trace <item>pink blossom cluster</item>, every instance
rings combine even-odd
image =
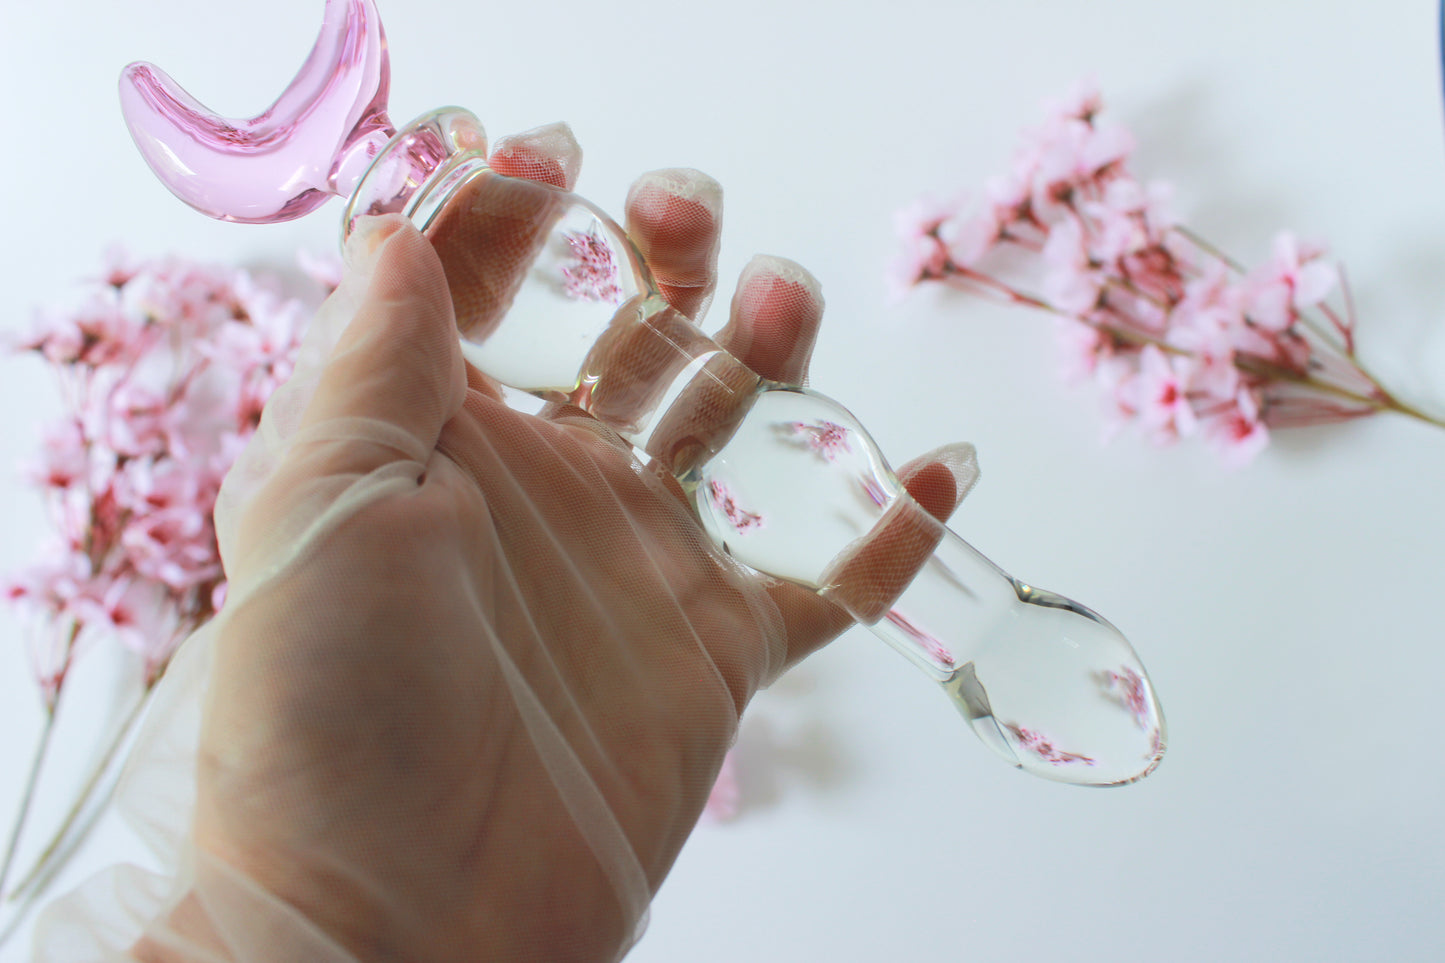
[[[569,248],[570,264],[562,268],[565,295],[570,298],[585,301],[599,301],[614,304],[621,303],[622,291],[619,281],[619,269],[609,244],[597,233],[568,232],[564,236]]]
[[[825,460],[831,462],[836,460],[841,453],[847,453],[852,451],[848,438],[849,429],[836,423],[824,420],[808,423],[798,421],[783,423],[780,427],[793,436],[802,440],[804,444]]]
[[[1014,723],[1005,723],[1004,728],[1013,735],[1016,747],[1028,751],[1044,761],[1056,766],[1081,763],[1087,766],[1095,765],[1096,759],[1081,754],[1063,750],[1054,745],[1051,739],[1040,732],[1026,728]]]
[[[176,259],[132,262],[114,253],[103,276],[86,286],[74,303],[41,312],[34,329],[16,347],[43,357],[56,373],[62,389],[63,414],[44,429],[41,454],[26,472],[44,496],[57,532],[39,562],[4,585],[5,596],[37,616],[30,646],[33,670],[51,710],[75,657],[93,640],[112,637],[144,658],[148,686],[160,675],[179,642],[220,608],[225,586],[211,515],[221,480],[256,427],[266,398],[289,376],[310,307],[244,271],[200,265]]]
[[[738,503],[730,488],[724,482],[714,479],[709,482],[708,487],[709,497],[713,504],[739,533],[762,527],[765,521],[760,514],[743,509]]]
[[[1335,422],[1390,409],[1426,418],[1388,393],[1360,364],[1355,354],[1355,319],[1337,269],[1325,261],[1323,249],[1280,233],[1266,262],[1251,271],[1234,262],[1175,221],[1168,208],[1168,185],[1141,183],[1128,168],[1135,141],[1126,129],[1098,123],[1102,102],[1097,89],[1085,83],[1049,109],[1045,125],[1027,133],[1008,173],[988,182],[978,202],[922,200],[898,214],[897,225],[903,249],[890,278],[899,294],[933,281],[1056,314],[1067,375],[1097,381],[1106,399],[1112,429],[1131,421],[1158,444],[1197,434],[1214,443],[1232,464],[1246,464],[1266,445],[1272,428]],[[1344,311],[1330,303],[1333,295],[1346,302]]]

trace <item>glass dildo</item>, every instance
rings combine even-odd
[[[1012,765],[1053,780],[1086,785],[1119,785],[1136,781],[1155,769],[1166,747],[1163,716],[1145,669],[1124,636],[1087,607],[1009,576],[921,508],[903,489],[868,434],[847,409],[816,391],[759,379],[660,298],[646,266],[617,223],[582,197],[530,181],[504,177],[486,167],[487,139],[475,116],[458,108],[437,109],[396,132],[386,114],[389,72],[386,41],[372,0],[327,0],[322,32],[300,73],[270,109],[248,121],[216,117],[154,66],[132,63],[121,77],[122,108],[136,144],[160,179],[180,198],[211,217],[262,224],[305,215],[335,194],[348,198],[342,236],[360,215],[404,212],[426,233],[442,257],[455,305],[464,354],[474,366],[502,383],[550,399],[572,399],[671,470],[688,493],[705,528],[734,558],[765,574],[807,586],[839,604],[919,666],[946,692],[987,746]],[[896,547],[898,565],[878,565]]]

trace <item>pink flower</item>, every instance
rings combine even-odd
[[[134,277],[121,292],[121,300],[127,312],[162,327],[180,332],[183,336],[205,337],[221,322],[243,312],[239,297],[234,288],[243,273],[234,270],[172,259],[152,263]]]
[[[1282,332],[1293,323],[1299,312],[1320,304],[1339,282],[1338,272],[1330,265],[1322,262],[1323,249],[1298,242],[1292,234],[1284,231],[1276,237],[1270,262],[1250,277],[1245,289],[1245,312],[1253,322],[1272,332]]]
[[[1032,202],[1035,212],[1041,215],[1101,193],[1106,182],[1123,172],[1125,162],[1135,145],[1132,135],[1119,127],[1099,128],[1082,120],[1065,118],[1052,121],[1041,133],[1038,167],[1034,176]]]
[[[222,324],[211,341],[197,347],[220,370],[228,373],[235,383],[225,389],[232,400],[225,408],[226,430],[234,431],[251,428],[258,423],[261,409],[274,391],[292,375],[306,320],[305,306],[295,301],[282,301],[267,291],[264,295],[248,298],[246,315]]]
[[[104,253],[104,267],[100,278],[105,285],[118,289],[122,288],[143,270],[143,265],[121,245],[113,244]]]
[[[834,461],[840,453],[852,452],[848,438],[850,429],[830,421],[820,420],[815,422],[788,422],[779,426],[785,433],[797,438],[826,461]]]
[[[619,270],[609,246],[599,235],[592,233],[571,232],[565,235],[572,261],[562,269],[565,294],[570,298],[587,301],[598,301],[615,304],[620,302],[622,293],[619,283]]]
[[[226,581],[219,581],[212,591],[210,602],[211,610],[216,613],[220,613],[223,607],[228,594],[228,587],[229,583]]]
[[[998,213],[1002,222],[1037,221],[1032,210],[1034,193],[1034,186],[1044,149],[1036,138],[1025,144],[1014,156],[1009,170],[1004,176],[991,178],[985,183],[985,195],[988,202]]]
[[[1269,432],[1260,416],[1259,403],[1253,391],[1247,387],[1241,387],[1232,402],[1206,420],[1204,426],[1204,434],[1221,453],[1223,460],[1229,467],[1238,468],[1249,464],[1268,443]]]
[[[1115,340],[1097,326],[1072,318],[1057,318],[1056,337],[1060,350],[1060,373],[1066,382],[1079,383],[1095,375],[1102,360],[1113,356],[1116,345]]]
[[[947,222],[940,233],[939,239],[942,243],[931,256],[938,260],[936,268],[931,260],[924,272],[924,277],[941,273],[944,260],[951,260],[955,264],[967,267],[975,266],[1000,243],[1011,220],[1008,209],[989,204],[972,216]]]
[[[1138,672],[1127,666],[1122,666],[1116,671],[1099,672],[1098,679],[1107,697],[1129,713],[1139,728],[1144,729],[1148,724],[1152,713],[1143,678]]]
[[[38,351],[53,363],[61,365],[80,363],[91,367],[128,364],[145,351],[149,340],[144,319],[138,319],[124,309],[117,291],[108,287],[93,292],[76,308],[65,311],[51,310],[38,313],[32,334],[21,344],[22,348]]]
[[[1082,203],[1079,209],[1087,224],[1088,244],[1092,259],[1114,271],[1127,282],[1128,287],[1151,301],[1162,310],[1179,297],[1183,271],[1178,256],[1167,244],[1167,232],[1171,222],[1165,208],[1169,191],[1164,186],[1153,185],[1147,190],[1131,177],[1119,176],[1105,184],[1101,199]]]
[[[1119,332],[1124,338],[1129,333],[1141,333],[1154,340],[1163,340],[1168,326],[1168,305],[1163,294],[1147,291],[1125,272],[1116,267],[1112,270],[1104,267],[1096,272],[1101,288],[1101,296],[1094,309],[1083,313],[1089,320]]]
[[[203,468],[199,472],[171,461],[156,466],[144,460],[129,461],[117,478],[117,498],[128,516],[118,538],[128,563],[141,576],[180,593],[221,577],[211,516],[219,483]]]
[[[722,482],[715,479],[708,483],[709,496],[714,505],[739,533],[762,527],[765,521],[760,514],[742,509],[730,489]]]
[[[966,215],[960,210],[936,230],[954,264],[969,267],[975,266],[1007,239],[1020,240],[1036,233],[1038,227],[1033,221],[1031,210],[1032,183],[1037,164],[1037,154],[1026,152],[1015,159],[1015,168],[1008,177],[991,179],[985,186],[983,206],[974,213]]]
[[[1100,359],[1095,369],[1095,380],[1102,390],[1104,397],[1104,425],[1102,437],[1105,442],[1110,441],[1138,417],[1141,409],[1139,397],[1139,379],[1136,356],[1130,355],[1112,355]]]
[[[1236,348],[1245,325],[1237,289],[1230,282],[1227,267],[1214,261],[1205,267],[1201,276],[1192,279],[1185,284],[1183,295],[1169,316],[1168,340],[1171,345],[1191,354],[1197,360],[1192,382],[1195,389],[1216,400],[1232,400],[1238,390],[1239,372],[1234,363]]]
[[[107,637],[142,655],[152,682],[179,640],[210,616],[225,594],[211,514],[221,480],[255,426],[261,405],[291,371],[307,308],[243,272],[174,260],[124,263],[114,255],[101,278],[73,307],[42,313],[37,331],[20,346],[42,354],[57,367],[71,411],[46,432],[42,455],[30,475],[44,490],[59,537],[59,554],[6,585],[5,596],[42,622],[32,661],[42,691],[53,703],[81,641]]]
[[[31,480],[45,488],[64,489],[83,481],[87,478],[89,467],[88,450],[81,425],[73,419],[64,419],[53,423],[44,429],[41,458],[27,466],[27,474]]]
[[[1097,79],[1093,77],[1086,77],[1076,80],[1060,99],[1045,101],[1045,112],[1049,116],[1066,120],[1077,120],[1091,123],[1103,106],[1102,95]]]
[[[298,264],[303,273],[321,286],[327,295],[340,286],[344,272],[344,263],[341,257],[333,251],[323,254],[302,250],[298,255]]]
[[[1249,272],[1174,221],[1167,185],[1140,183],[1127,168],[1134,141],[1127,131],[1097,124],[1102,102],[1095,85],[1083,82],[1049,110],[1045,125],[1027,133],[1007,176],[989,180],[982,209],[939,221],[909,235],[928,244],[909,251],[908,286],[935,279],[987,297],[1047,311],[1061,317],[1058,329],[1066,378],[1093,377],[1105,396],[1107,435],[1136,420],[1147,437],[1164,444],[1199,431],[1233,464],[1247,463],[1267,444],[1271,428],[1342,421],[1390,409],[1439,426],[1445,421],[1400,402],[1361,366],[1355,350],[1355,320],[1347,293],[1343,310],[1327,303],[1343,276],[1323,259],[1323,249],[1282,233],[1275,239],[1269,263]],[[1002,247],[1017,255],[1011,260],[984,258]],[[1017,285],[1008,275],[1031,270],[1037,276]],[[947,245],[946,258],[932,243],[938,238]]]
[[[126,379],[102,396],[108,404],[92,410],[87,428],[92,437],[101,441],[122,456],[135,457],[160,454],[166,451],[175,415],[165,396],[137,380]]]
[[[918,283],[927,280],[941,278],[948,260],[948,251],[937,237],[924,236],[903,243],[900,251],[889,263],[886,278],[890,298],[896,302],[907,296]]]
[[[1054,745],[1051,739],[1040,732],[1026,728],[1014,723],[1005,723],[1004,728],[1014,736],[1016,748],[1022,749],[1055,766],[1079,763],[1089,766],[1095,765],[1095,760],[1088,756],[1063,750]]]
[[[42,555],[42,559],[20,574],[12,577],[5,583],[5,596],[9,601],[34,608],[39,611],[64,609],[80,592],[80,587],[89,575],[89,566],[74,554],[52,545]]]
[[[925,237],[935,237],[944,223],[955,217],[963,205],[962,199],[941,199],[930,196],[923,196],[896,212],[894,216],[894,229],[899,240],[906,242]]]
[[[958,212],[959,201],[942,201],[925,196],[895,213],[894,220],[895,232],[900,243],[900,253],[890,262],[887,277],[890,293],[895,300],[900,299],[922,280],[942,277],[949,255],[940,235],[941,226]]]
[[[1043,282],[1044,293],[1050,302],[1063,312],[1071,314],[1084,314],[1092,311],[1099,301],[1106,279],[1092,261],[1084,243],[1082,230],[1077,220],[1070,218],[1062,221],[1053,228],[1040,256],[1048,271]]]
[[[33,671],[44,695],[49,699],[57,695],[76,653],[95,638],[114,626],[117,612],[122,622],[128,622],[130,608],[117,609],[124,591],[117,590],[117,577],[114,571],[95,571],[86,557],[64,545],[52,544],[47,546],[39,561],[6,585],[6,598],[32,616],[39,631],[31,632],[29,648]]]
[[[1101,206],[1117,213],[1137,219],[1149,243],[1164,243],[1167,239],[1167,231],[1176,224],[1170,206],[1174,192],[1169,184],[1154,181],[1146,186],[1129,176],[1119,176],[1109,181],[1104,187],[1102,199],[1098,202]]]
[[[148,671],[165,663],[178,641],[177,615],[164,587],[142,579],[109,573],[100,573],[82,582],[77,592],[68,600],[65,611],[85,641],[106,635],[144,658]],[[52,661],[59,657],[57,653],[50,653]]]
[[[1145,347],[1141,353],[1136,393],[1140,421],[1147,435],[1158,444],[1168,444],[1192,433],[1196,426],[1196,417],[1188,398],[1188,360],[1178,355],[1169,356],[1152,344]]]
[[[1092,255],[1096,260],[1106,263],[1117,263],[1146,249],[1152,242],[1144,222],[1136,213],[1115,208],[1104,202],[1090,202],[1082,205],[1082,211],[1088,218],[1091,236],[1089,246]]]
[[[736,748],[729,750],[725,756],[717,777],[706,802],[704,812],[712,818],[721,821],[731,820],[739,814],[741,807],[741,791],[737,773]]]

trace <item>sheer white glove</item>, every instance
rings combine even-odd
[[[555,406],[536,417],[508,408],[494,385],[462,361],[443,269],[433,247],[405,221],[391,216],[365,223],[348,242],[346,279],[315,320],[298,373],[269,404],[261,431],[228,480],[218,518],[231,593],[220,617],[186,644],[147,730],[125,793],[175,873],[162,878],[110,874],[52,911],[37,933],[42,960],[125,958],[160,960],[610,960],[622,956],[638,935],[648,904],[698,817],[749,698],[786,668],[843,631],[850,618],[808,590],[763,579],[729,561],[698,527],[672,481],[641,465],[615,433],[572,406]],[[645,177],[628,197],[628,227],[675,307],[695,316],[713,288],[721,192],[700,173],[670,170]],[[746,270],[720,343],[764,377],[801,383],[823,306],[814,280],[789,262],[760,258]],[[968,449],[957,445],[926,456],[898,473],[928,511],[946,518],[974,480]],[[576,148],[556,129],[499,146],[499,169],[571,186]],[[172,792],[153,793],[145,775],[169,751]]]

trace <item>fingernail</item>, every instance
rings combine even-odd
[[[949,471],[952,476],[954,485],[954,509],[958,507],[976,484],[980,476],[975,445],[960,442],[943,445],[909,462],[899,474],[900,480],[905,482],[919,471],[930,465],[938,465]]]
[[[696,203],[716,220],[721,212],[723,190],[719,182],[703,172],[689,168],[667,168],[644,173],[633,185],[626,200],[628,209],[640,208],[642,214],[664,213],[651,209],[654,204],[666,204],[671,197]]]
[[[789,259],[770,255],[755,255],[745,266],[739,277],[738,288],[740,292],[756,283],[772,285],[780,283],[797,287],[814,303],[820,313],[825,304],[820,281],[800,264]],[[750,293],[751,298],[761,296],[767,292]]]
[[[498,139],[488,163],[502,173],[544,182],[569,190],[575,186],[582,160],[582,151],[569,125],[558,122]]]

